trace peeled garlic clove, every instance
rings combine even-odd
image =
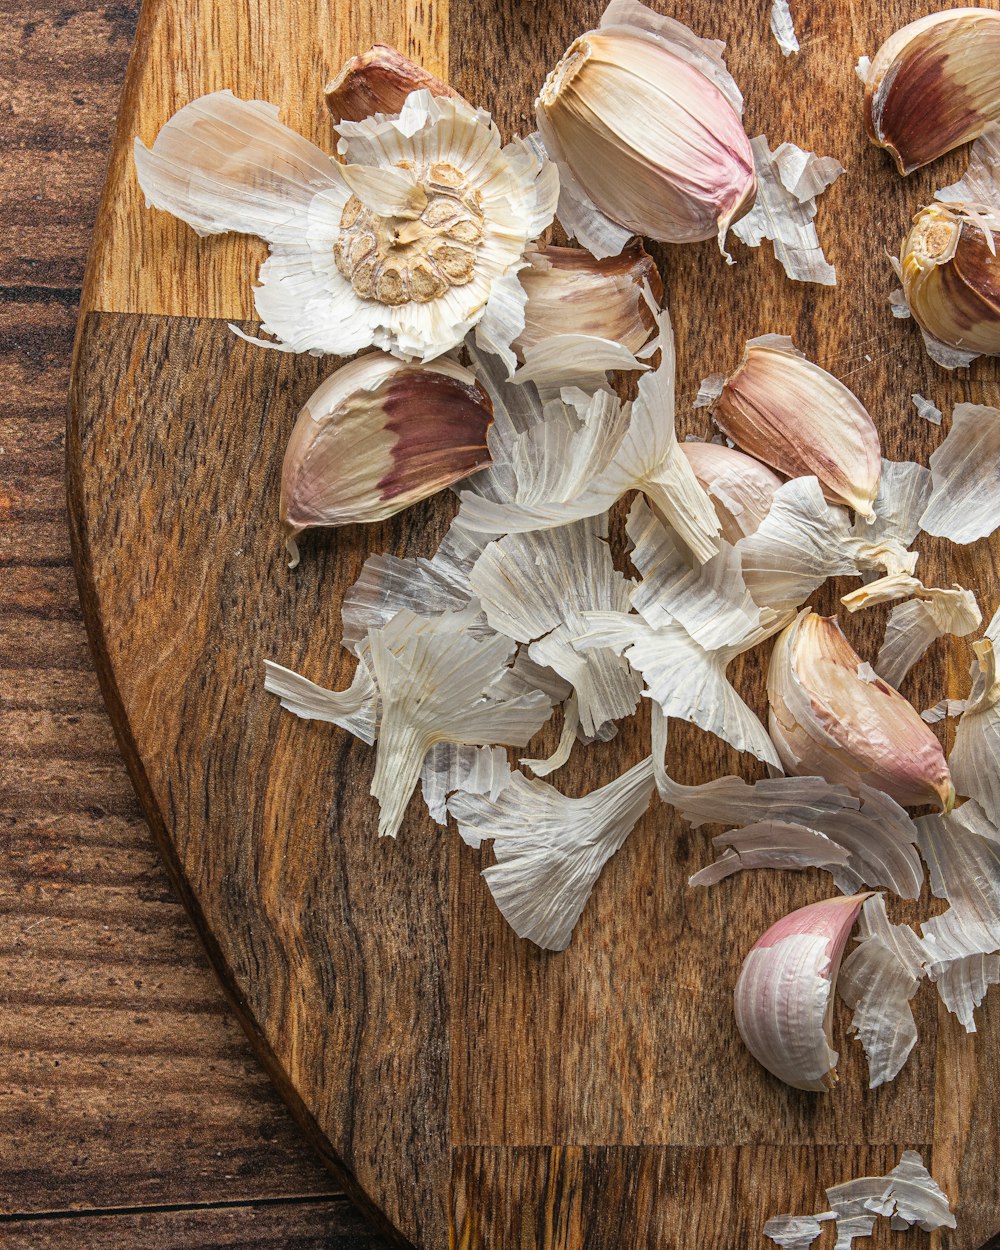
[[[289,551],[297,564],[296,536],[308,527],[379,521],[490,464],[486,435],[492,420],[492,404],[470,371],[448,359],[439,359],[430,365],[408,363],[378,352],[360,357],[339,369],[312,395],[300,413],[287,447],[282,468],[280,511]]]
[[[714,506],[726,542],[733,544],[755,532],[770,510],[774,495],[783,480],[759,461],[737,450],[721,444],[689,441],[680,444],[680,449],[688,460],[699,483],[709,496]]]
[[[394,115],[399,113],[408,94],[421,89],[429,90],[432,96],[447,96],[460,98],[452,88],[390,46],[375,43],[366,53],[351,58],[336,77],[324,89],[326,104],[337,125],[343,121],[359,122],[378,113]]]
[[[987,240],[987,231],[995,250],[1000,234],[964,215],[960,207],[936,203],[920,210],[901,248],[900,270],[904,294],[911,313],[923,331],[957,350],[993,355],[1000,354],[1000,261]]]
[[[858,674],[862,661],[844,636],[835,618],[824,618],[807,609],[779,637],[772,652],[767,681],[770,735],[787,773],[802,776],[820,776],[832,783],[843,783],[856,795],[863,784],[878,789],[905,805],[935,804],[945,811],[951,810],[955,795],[948,767],[939,741],[909,702],[881,678],[867,679]]]
[[[984,8],[961,8],[929,15],[902,28],[891,36],[878,51],[867,70],[863,110],[866,130],[874,143],[889,152],[904,175],[980,135],[988,121],[1000,119],[1000,78],[996,68],[1000,52],[1000,13]]]
[[[720,247],[731,224],[750,210],[757,190],[753,156],[738,112],[718,85],[672,48],[667,38],[639,26],[623,25],[593,30],[576,39],[547,78],[536,103],[536,118],[550,155],[560,166],[560,177],[581,190],[603,215],[627,230],[662,241],[684,243],[719,237]]]
[[[517,275],[527,295],[523,330],[512,346],[519,359],[523,361],[526,351],[544,341],[560,335],[588,335],[620,343],[634,354],[647,343],[657,326],[655,309],[663,302],[663,283],[656,265],[639,241],[629,244],[619,255],[599,260],[583,248],[544,246],[526,254],[530,264]],[[646,299],[647,286],[655,307]]]
[[[842,956],[859,911],[870,892],[818,902],[791,913],[772,925],[750,950],[741,969],[734,995],[737,1029],[751,1053],[771,1073],[794,1088],[822,1092],[835,1086],[838,1053],[832,1049],[831,1028],[834,990]]]
[[[835,377],[804,357],[785,336],[769,336],[749,341],[741,365],[726,382],[711,411],[714,421],[741,449],[789,477],[816,476],[828,501],[846,504],[868,520],[875,517],[873,506],[881,471],[881,451],[878,433],[868,412],[857,397]]]

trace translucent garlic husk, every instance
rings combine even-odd
[[[723,91],[691,63],[672,52],[666,40],[636,25],[590,31],[574,41],[547,79],[536,102],[536,118],[547,147],[600,212],[625,229],[661,241],[683,243],[718,237],[721,246],[730,225],[751,209],[757,190],[752,152],[739,115]]]
[[[839,897],[806,906],[781,918],[760,937],[745,959],[733,994],[737,1026],[748,1049],[768,1071],[796,1089],[821,1092],[835,1086],[838,1055],[832,1047],[832,1015],[836,980],[846,944],[868,892],[849,897]]]
[[[407,95],[416,90],[427,89],[434,96],[460,97],[450,86],[388,45],[375,44],[365,53],[351,58],[332,81],[323,90],[328,110],[337,124],[343,121],[359,122],[378,113],[395,114],[400,112]]]
[[[739,369],[728,378],[712,408],[712,418],[741,449],[790,478],[816,475],[828,501],[847,505],[869,520],[874,518],[874,503],[881,472],[881,449],[879,435],[864,405],[842,382],[798,352],[785,336],[769,336],[749,342]]]
[[[559,335],[588,335],[618,342],[634,353],[644,346],[657,328],[656,310],[663,300],[663,283],[655,262],[638,240],[624,248],[620,254],[599,260],[585,249],[550,245],[536,248],[525,255],[530,264],[519,272],[518,278],[527,295],[524,329],[512,345],[520,361],[531,347]]]
[[[995,251],[1000,234],[986,221],[971,219],[962,206],[936,203],[919,211],[900,251],[900,273],[904,295],[912,316],[926,333],[957,350],[992,355],[1000,354],[1000,262]]]
[[[699,483],[711,499],[718,517],[724,539],[732,545],[756,531],[770,509],[775,494],[783,480],[763,463],[724,444],[689,441],[680,444],[680,449],[688,460]]]
[[[376,351],[344,365],[316,390],[300,413],[288,443],[282,467],[280,513],[293,568],[299,560],[295,537],[309,527],[380,521],[491,463],[486,436],[492,420],[492,405],[471,371],[446,358],[430,364],[408,363]]]
[[[824,618],[806,608],[779,637],[772,652],[767,681],[770,735],[787,773],[802,776],[820,776],[832,783],[844,784],[856,795],[863,784],[881,790],[903,805],[931,804],[949,812],[956,795],[945,757],[937,739],[909,702],[886,682],[870,673],[843,634],[835,618]]]
[[[987,122],[1000,119],[1000,77],[996,69],[1000,55],[1000,13],[985,8],[962,8],[931,14],[898,30],[881,46],[865,72],[864,122],[871,141],[890,152],[901,174],[905,175],[980,135]]]

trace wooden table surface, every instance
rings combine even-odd
[[[384,1244],[336,1191],[262,1073],[228,1007],[160,863],[115,743],[92,667],[74,581],[64,500],[64,433],[69,366],[80,286],[138,5],[90,0],[5,0],[0,7],[0,577],[0,1243],[7,1250],[113,1250],[280,1247],[284,1250],[379,1250]]]

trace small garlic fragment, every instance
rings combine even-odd
[[[426,89],[434,96],[460,97],[450,86],[388,45],[375,44],[365,53],[351,58],[332,81],[324,89],[324,98],[336,125],[343,121],[359,122],[378,113],[398,115],[408,94],[416,90]]]
[[[726,542],[733,544],[755,532],[770,510],[776,492],[781,485],[781,479],[761,462],[737,450],[721,444],[688,441],[680,444],[680,449],[688,460],[698,481],[713,503]]]
[[[311,526],[333,526],[382,520],[489,464],[486,435],[492,419],[492,404],[470,371],[446,358],[432,364],[406,363],[376,351],[342,366],[312,395],[300,413],[288,443],[282,468],[280,513],[293,566],[299,561],[295,537]]]
[[[771,335],[749,341],[740,367],[728,378],[710,413],[717,424],[740,448],[788,477],[816,476],[829,502],[846,504],[868,519],[874,519],[873,502],[877,493],[881,469],[880,438],[869,414],[858,398],[839,380],[800,353],[786,336]]]
[[[663,283],[656,265],[639,241],[634,241],[617,256],[598,261],[585,249],[542,245],[525,255],[530,264],[517,275],[528,296],[524,311],[524,329],[511,346],[522,362],[530,349],[556,336],[587,335],[623,344],[631,353],[638,353],[657,328],[656,311],[663,299]],[[655,306],[647,297],[647,286]]]
[[[751,208],[757,188],[753,157],[734,99],[739,95],[717,52],[680,24],[650,12],[643,4],[610,5],[600,27],[577,38],[548,76],[536,103],[536,118],[549,156],[559,165],[562,188],[559,213],[565,227],[598,255],[610,255],[633,233],[668,242],[691,242],[717,237],[722,248],[729,226]],[[591,218],[603,219],[605,248],[600,249],[600,226],[587,238],[588,208]]]
[[[823,776],[828,782],[844,784],[855,794],[863,784],[881,790],[903,805],[932,803],[949,812],[956,794],[940,743],[909,702],[882,679],[864,680],[858,670],[862,661],[845,638],[835,618],[824,618],[807,609],[779,636],[772,653],[767,680],[770,734],[787,773],[802,776]]]
[[[984,8],[958,8],[928,15],[896,31],[879,49],[867,70],[863,108],[865,126],[871,141],[890,152],[901,174],[905,175],[978,136],[989,121],[1000,119],[1000,78],[995,71],[1000,50],[1000,13]]]
[[[817,902],[782,917],[760,937],[743,962],[734,995],[737,1028],[751,1053],[771,1073],[794,1088],[822,1092],[835,1086],[838,1054],[832,1048],[833,992],[846,943],[868,893]]]
[[[949,347],[964,352],[991,355],[1000,354],[1000,260],[997,256],[997,241],[1000,236],[1000,216],[994,211],[983,215],[968,211],[963,205],[935,203],[920,210],[900,250],[900,273],[904,296],[912,316],[924,332]]]

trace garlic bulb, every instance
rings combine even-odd
[[[984,8],[959,8],[932,14],[901,28],[885,42],[865,69],[864,122],[871,141],[890,152],[901,174],[905,175],[978,136],[989,121],[1000,119],[1000,77],[995,70],[1000,52],[1000,13]]]
[[[807,609],[779,636],[772,653],[767,680],[770,734],[786,772],[801,776],[821,776],[830,782],[844,784],[856,795],[863,784],[885,792],[899,803],[917,805],[932,803],[948,812],[956,796],[943,751],[936,737],[904,697],[880,678],[858,673],[862,662],[844,636],[835,618],[823,618]]]
[[[734,993],[737,1028],[751,1053],[770,1072],[794,1088],[812,1091],[830,1090],[836,1082],[837,1052],[832,1049],[832,1023],[833,993],[843,953],[860,909],[869,893],[821,901],[799,909],[776,922],[757,941],[744,961]]]
[[[392,515],[490,463],[486,434],[492,420],[492,405],[472,373],[449,359],[438,360],[433,366],[403,362],[382,353],[370,353],[343,366],[322,384],[302,408],[287,447],[282,468],[280,512],[293,567],[299,561],[295,537],[308,527],[378,521]]]
[[[553,246],[539,247],[527,254],[529,265],[518,273],[519,280],[527,295],[524,328],[512,346],[521,361],[530,349],[556,336],[587,335],[618,342],[635,354],[645,345],[657,328],[656,311],[663,299],[663,283],[655,263],[638,240],[624,248],[618,256],[598,260],[584,249]]]
[[[751,208],[757,188],[753,158],[738,110],[739,94],[714,48],[677,23],[654,14],[641,4],[618,1],[608,7],[600,27],[577,38],[548,76],[536,103],[536,118],[548,152],[559,167],[562,186],[558,213],[566,228],[599,257],[617,252],[631,233],[669,242],[691,242],[718,237],[721,248],[730,225]]]
[[[377,113],[398,114],[402,109],[407,96],[415,90],[426,89],[434,96],[460,97],[452,88],[390,46],[376,43],[366,53],[351,58],[332,81],[323,90],[328,109],[336,124],[345,121],[361,121]]]
[[[728,378],[711,410],[714,421],[741,449],[789,477],[816,475],[829,501],[846,504],[867,519],[872,519],[881,469],[881,451],[878,433],[865,407],[844,384],[796,350],[788,337],[771,335],[749,341],[740,367]]]
[[[699,483],[712,501],[726,542],[733,544],[755,532],[770,510],[775,493],[782,484],[781,479],[765,465],[748,455],[722,444],[689,441],[680,444],[680,449],[688,460]]]
[[[281,341],[251,340],[284,350],[348,356],[374,344],[402,357],[430,360],[459,345],[473,325],[498,347],[508,346],[523,327],[523,293],[516,280],[526,247],[551,223],[558,191],[556,169],[521,140],[503,146],[489,115],[456,98],[435,98],[428,89],[409,93],[398,116],[383,115],[339,124],[341,164],[278,121],[276,107],[261,101],[242,101],[226,90],[194,100],[163,125],[151,149],[135,140],[136,171],[148,204],[169,211],[204,235],[231,231],[260,235],[272,251],[253,294],[263,329]]]
[[[919,211],[900,251],[900,272],[904,295],[911,314],[925,333],[956,350],[992,355],[1000,354],[1000,262],[995,251],[1000,237],[1000,216],[994,214],[986,221],[972,217],[959,205],[935,203]]]

